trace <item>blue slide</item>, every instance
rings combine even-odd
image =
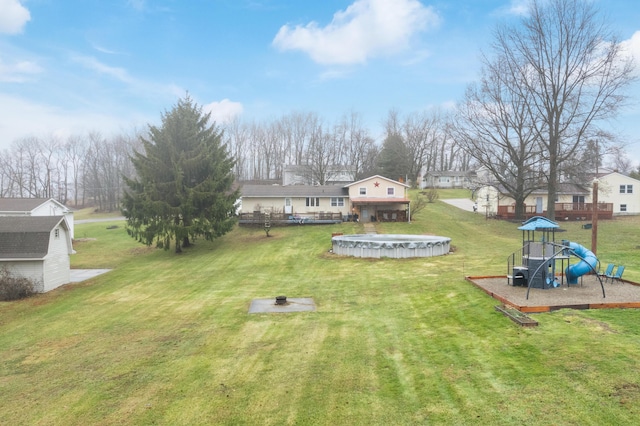
[[[577,255],[582,260],[576,264],[567,267],[565,272],[568,284],[577,284],[579,277],[591,271],[595,271],[598,260],[594,253],[583,246],[570,241],[569,246],[573,254]]]

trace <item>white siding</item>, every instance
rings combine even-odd
[[[35,285],[35,291],[40,292],[44,292],[43,261],[35,260],[37,261],[24,261],[6,262],[2,262],[2,266],[6,266],[12,274],[30,279]]]
[[[70,282],[70,262],[67,231],[60,226],[51,231],[48,254],[45,256],[43,268],[44,284],[44,292],[48,291]],[[59,235],[56,237],[56,231],[59,231]]]
[[[613,203],[613,215],[640,214],[640,181],[624,175],[614,172],[599,179],[598,202]],[[621,184],[625,186],[625,192],[621,194],[620,189]],[[626,211],[621,211],[621,205],[626,205]],[[630,184],[632,191],[631,194],[626,190]]]

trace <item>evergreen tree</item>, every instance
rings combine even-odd
[[[397,134],[390,134],[385,140],[377,160],[377,168],[379,174],[388,178],[396,180],[404,180],[410,169],[411,165],[411,161],[409,151],[402,137]]]
[[[235,204],[240,192],[232,190],[233,178],[232,169],[235,162],[222,142],[222,134],[215,125],[209,125],[210,113],[204,114],[201,108],[187,95],[184,99],[180,99],[172,110],[163,114],[161,127],[150,126],[147,138],[141,138],[144,153],[135,151],[131,159],[136,171],[137,178],[125,180],[128,188],[124,196],[124,214],[127,219],[127,233],[143,243],[168,249],[174,239],[176,253],[181,252],[181,248],[189,246],[193,238],[201,236],[208,240],[212,240],[230,231],[235,224]]]

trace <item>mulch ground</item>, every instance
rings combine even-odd
[[[623,308],[640,308],[640,284],[624,280],[620,282],[603,282],[605,297],[600,283],[595,275],[582,276],[581,283],[569,286],[565,283],[556,288],[546,289],[531,288],[527,300],[527,287],[520,287],[508,285],[507,277],[466,277],[471,282],[491,296],[505,304],[523,312],[546,312],[563,308],[584,309]]]

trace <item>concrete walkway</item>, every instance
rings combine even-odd
[[[73,283],[81,282],[95,277],[105,273],[111,271],[111,269],[70,269],[70,282]]]
[[[374,223],[368,222],[366,223],[364,223],[364,233],[367,234],[377,234],[376,228]]]

